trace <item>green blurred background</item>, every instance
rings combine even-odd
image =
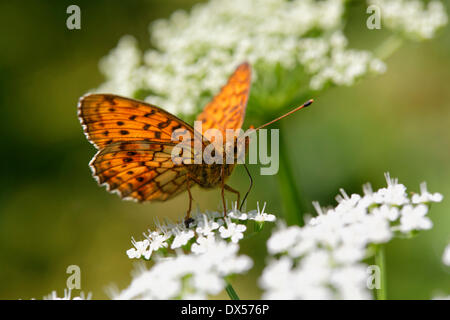
[[[178,8],[190,8],[195,1],[170,0],[162,1],[124,1],[52,1],[0,2],[0,117],[2,182],[0,186],[0,299],[39,298],[55,289],[61,294],[66,285],[66,267],[72,264],[80,265],[82,277],[82,290],[91,291],[96,299],[106,298],[105,287],[113,283],[122,289],[128,284],[133,264],[125,255],[132,235],[137,238],[153,224],[154,217],[181,218],[185,211],[188,196],[184,195],[164,204],[138,204],[124,201],[98,187],[91,175],[87,164],[96,151],[85,139],[76,115],[77,99],[90,89],[98,86],[103,80],[98,68],[98,60],[115,46],[122,35],[129,34],[136,36],[142,49],[150,47],[148,28],[149,22],[157,18],[165,18]],[[290,146],[295,178],[307,199],[320,201],[324,205],[334,204],[334,197],[340,187],[350,192],[361,192],[361,185],[369,181],[377,188],[384,185],[383,173],[388,171],[413,191],[419,191],[419,182],[427,181],[430,190],[444,193],[444,202],[433,206],[430,214],[435,227],[411,240],[394,240],[387,247],[388,298],[397,299],[409,298],[426,299],[440,293],[450,294],[450,270],[441,264],[442,251],[450,239],[450,50],[450,31],[448,27],[433,40],[425,43],[407,43],[387,60],[388,70],[385,75],[364,80],[352,87],[333,88],[316,99],[315,107],[284,120],[281,136]],[[259,292],[254,284],[264,265],[265,241],[271,231],[266,229],[261,235],[242,243],[242,251],[255,259],[255,266],[251,273],[235,280],[234,286],[242,298],[259,298]],[[365,27],[365,2],[351,5],[346,33],[353,48],[374,49],[389,33],[384,30],[369,31]],[[249,208],[256,207],[256,201],[268,201],[267,212],[281,215],[281,206],[276,177],[257,175],[258,167],[252,166],[256,184],[249,202]],[[220,204],[218,191],[194,190],[194,196],[201,209],[215,209]],[[77,3],[81,8],[82,29],[71,31],[66,28],[66,7]],[[244,191],[249,181],[243,169],[237,168],[230,183]]]

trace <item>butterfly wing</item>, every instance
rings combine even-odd
[[[140,201],[159,200],[163,201],[173,197],[186,189],[186,180],[188,171],[185,165],[177,165],[172,159],[171,154],[175,144],[169,144],[138,141],[115,142],[107,146],[97,153],[90,164],[93,174],[97,181],[101,185],[105,185],[109,192],[118,193],[121,198]]]
[[[198,115],[197,120],[202,121],[202,128],[204,136],[209,137],[204,132],[212,127],[221,131],[224,137],[226,137],[226,129],[231,129],[236,130],[241,128],[244,121],[245,113],[251,82],[251,66],[247,63],[241,63],[230,77],[227,83],[213,99],[211,102],[206,105],[202,113]]]
[[[106,186],[108,191],[117,193],[123,198],[141,201],[154,200],[166,200],[176,195],[186,189],[187,168],[179,158],[175,163],[172,159],[172,151],[176,144],[172,139],[172,133],[176,131],[175,135],[189,133],[190,138],[196,134],[191,126],[169,113],[155,106],[135,100],[109,94],[91,94],[80,99],[78,110],[79,117],[85,133],[89,141],[94,144],[99,151],[90,163],[93,175],[99,184]],[[193,160],[193,139],[182,142],[192,145],[191,152],[186,156]]]
[[[131,141],[141,141],[168,143],[174,143],[171,139],[173,132],[177,130],[177,133],[184,131],[194,137],[194,129],[188,124],[171,114],[156,106],[132,99],[110,94],[89,94],[80,99],[78,107],[78,115],[85,133],[89,141],[99,149],[116,142]]]

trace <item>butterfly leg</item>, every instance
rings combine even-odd
[[[237,205],[239,209],[240,199],[240,192],[234,189],[228,185],[226,184],[224,184],[224,189],[231,192],[236,194],[237,196]]]
[[[250,179],[250,185],[248,190],[245,195],[240,207],[239,208],[240,212],[242,209],[242,207],[246,200],[252,188],[253,184],[253,179],[245,163],[244,166],[244,167]]]
[[[225,192],[224,171],[224,166],[222,166],[221,169],[221,195],[223,204],[224,218],[226,215],[226,204],[224,190]]]
[[[186,183],[189,199],[189,205],[184,222],[187,228],[189,225],[193,220],[190,216],[191,211],[192,207],[192,201],[193,199],[190,188],[190,179],[188,174],[186,181]]]

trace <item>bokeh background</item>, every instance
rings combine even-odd
[[[138,237],[152,225],[155,217],[177,219],[184,216],[188,196],[182,195],[167,203],[142,205],[124,201],[98,187],[91,175],[87,164],[96,151],[85,139],[76,115],[77,99],[90,89],[98,86],[103,80],[98,68],[98,60],[115,46],[122,35],[131,34],[137,38],[142,50],[150,47],[148,25],[154,19],[167,17],[178,8],[190,8],[195,1],[170,0],[162,1],[52,1],[0,2],[0,131],[1,135],[0,234],[0,299],[40,298],[56,289],[61,296],[67,280],[66,267],[72,264],[80,265],[83,291],[91,291],[96,299],[106,298],[105,288],[113,283],[122,289],[129,283],[133,264],[124,253],[130,246],[130,236]],[[364,80],[354,86],[333,88],[316,99],[314,107],[285,119],[281,136],[290,145],[290,159],[294,167],[295,179],[305,199],[320,201],[324,205],[334,205],[334,197],[340,187],[350,192],[361,192],[361,185],[369,181],[377,188],[385,185],[383,173],[388,171],[413,191],[418,191],[420,182],[426,179],[430,190],[444,193],[444,203],[434,205],[430,213],[435,227],[411,240],[393,240],[387,247],[388,299],[428,299],[437,294],[450,292],[450,270],[441,264],[442,251],[450,239],[450,33],[448,26],[432,41],[421,43],[407,43],[387,60],[388,70],[384,75]],[[269,234],[269,227],[259,236],[242,242],[241,249],[255,260],[255,266],[250,274],[239,277],[233,284],[242,298],[259,298],[259,292],[255,284],[264,264],[265,241]],[[374,48],[388,33],[384,30],[369,30],[365,27],[366,15],[364,2],[355,1],[351,7],[345,32],[350,41],[350,47],[366,49]],[[256,207],[256,201],[267,201],[267,211],[280,216],[281,206],[276,177],[257,175],[258,166],[252,166],[255,178],[255,188],[249,199],[249,207]],[[215,209],[220,204],[218,191],[194,190],[194,196],[200,209]],[[82,12],[82,29],[71,31],[66,28],[66,7],[71,4],[79,4]],[[237,168],[230,183],[244,191],[249,181],[243,169]]]

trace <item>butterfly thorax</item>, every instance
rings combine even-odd
[[[188,169],[191,174],[196,177],[197,184],[204,188],[214,188],[222,184],[222,175],[223,177],[223,184],[228,179],[237,163],[240,154],[238,150],[238,144],[242,143],[241,147],[244,148],[244,156],[248,151],[248,139],[242,140],[239,141],[236,137],[232,143],[221,146],[216,145],[214,150],[222,156],[222,163],[214,163],[210,164],[204,163],[200,164],[188,165]],[[227,161],[227,154],[232,160],[232,162]]]
[[[195,181],[200,187],[205,188],[214,188],[220,186],[222,182],[222,174],[224,179],[224,183],[231,174],[234,168],[235,164],[195,164],[191,165],[187,165],[190,174],[195,177]],[[223,169],[223,174],[221,173]]]

